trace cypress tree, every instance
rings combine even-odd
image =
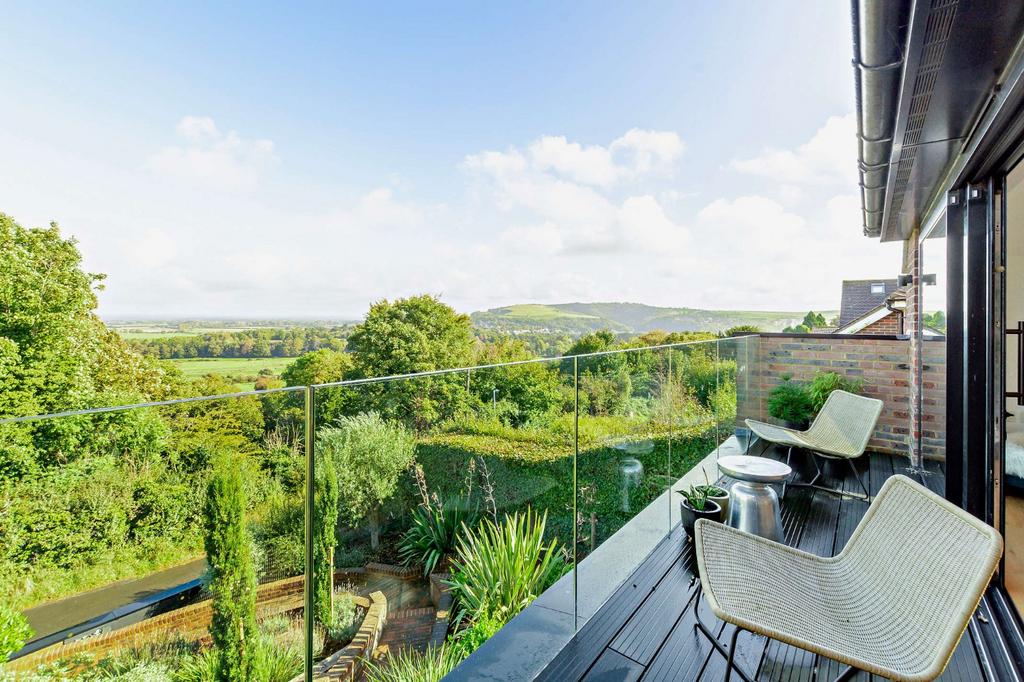
[[[321,456],[317,458],[314,480],[314,583],[314,615],[317,622],[326,627],[333,623],[333,555],[336,542],[336,529],[338,518],[338,483],[333,458]]]
[[[245,496],[239,467],[230,458],[222,457],[217,462],[208,485],[204,509],[205,533],[205,547],[209,569],[209,587],[212,597],[212,619],[210,632],[217,655],[217,680],[235,682],[248,679],[252,645],[256,635],[255,615],[256,593],[256,580],[253,562],[251,541],[245,522]]]

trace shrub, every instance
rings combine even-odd
[[[768,410],[770,415],[783,421],[798,424],[806,423],[813,414],[813,406],[810,393],[805,385],[792,381],[790,375],[782,376],[782,382],[771,390],[768,399]]]
[[[468,627],[457,634],[451,644],[459,653],[459,659],[465,659],[502,628],[509,620],[502,615],[492,614],[483,614]]]
[[[472,528],[476,525],[479,515],[475,509],[470,509],[468,501],[457,501],[450,504],[421,504],[412,513],[412,525],[402,537],[399,548],[399,555],[404,565],[421,564],[425,575],[432,573],[442,559],[455,551],[457,541],[464,528]]]
[[[437,682],[454,669],[461,661],[460,652],[448,644],[444,644],[439,647],[429,647],[421,653],[410,647],[403,648],[397,655],[390,657],[383,663],[367,661],[365,671],[367,682]]]
[[[346,643],[351,640],[357,631],[361,622],[360,613],[355,601],[354,595],[348,592],[337,594],[334,597],[331,619],[324,626],[327,637],[335,642]]]
[[[858,394],[863,390],[864,382],[860,379],[851,379],[835,372],[818,372],[810,384],[809,392],[814,415],[821,410],[830,394],[836,390],[843,390],[851,393]]]
[[[205,546],[209,568],[209,588],[212,598],[212,617],[210,631],[216,653],[217,680],[235,680],[248,679],[253,643],[257,634],[255,621],[256,581],[252,557],[252,545],[245,523],[245,498],[240,470],[231,458],[222,457],[217,463],[208,486],[204,510],[205,530]]]
[[[450,584],[460,609],[460,617],[468,614],[475,618],[494,616],[510,617],[520,611],[565,573],[568,568],[556,538],[546,545],[543,540],[547,514],[539,517],[528,507],[525,512],[508,515],[500,525],[486,518],[474,531],[466,530],[464,536],[458,539],[456,557],[453,561],[453,575]]]
[[[339,419],[335,426],[322,429],[318,432],[318,446],[325,456],[332,457],[337,472],[340,497],[344,502],[341,511],[349,522],[355,523],[365,518],[370,522],[371,548],[379,548],[380,508],[395,492],[400,476],[414,460],[415,438],[400,423],[386,421],[373,412]]]
[[[316,622],[327,627],[332,621],[333,574],[333,563],[338,515],[338,482],[333,460],[330,456],[321,456],[317,458],[314,480],[314,514],[313,561],[314,573],[313,586],[314,614]]]
[[[27,640],[31,638],[34,633],[21,613],[8,605],[0,603],[0,663],[6,661],[9,655],[21,649]]]

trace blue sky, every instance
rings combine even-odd
[[[842,277],[895,276],[899,247],[880,245],[859,235],[848,8],[841,3],[539,3],[324,4],[216,7],[191,2],[152,6],[23,3],[4,6],[5,48],[0,56],[0,158],[0,209],[28,226],[56,220],[81,243],[87,266],[110,275],[100,304],[103,315],[359,316],[372,300],[430,291],[465,311],[518,302],[621,300],[698,307],[780,309],[837,308]]]

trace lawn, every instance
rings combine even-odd
[[[253,390],[255,378],[262,369],[269,369],[276,377],[296,358],[278,357],[272,358],[199,358],[170,360],[189,378],[198,378],[212,373],[220,375],[232,381],[242,390]]]

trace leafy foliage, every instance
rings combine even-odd
[[[810,396],[813,414],[819,413],[832,391],[841,390],[859,395],[863,389],[864,383],[862,379],[850,378],[835,372],[818,372],[812,380],[808,388]]]
[[[565,573],[568,568],[556,538],[544,545],[544,534],[547,517],[546,512],[540,517],[528,508],[525,512],[508,515],[499,525],[485,518],[475,530],[469,530],[458,540],[456,557],[452,563],[453,573],[450,583],[454,597],[462,612],[478,616],[487,614],[510,617],[520,611]]]
[[[339,502],[338,483],[333,457],[320,455],[315,463],[314,490],[314,536],[313,541],[314,563],[313,599],[315,620],[322,625],[332,625],[334,621],[333,596],[333,557],[336,540]]]
[[[209,574],[208,588],[212,599],[212,615],[210,631],[216,653],[216,680],[233,680],[248,679],[253,659],[254,641],[257,635],[255,616],[256,584],[252,556],[252,545],[244,518],[245,506],[242,478],[237,467],[229,457],[223,457],[218,462],[207,488],[206,502],[204,507],[205,545]]]
[[[372,546],[375,550],[379,545],[380,507],[395,493],[400,475],[409,468],[414,458],[415,439],[401,424],[384,420],[378,413],[367,413],[339,419],[334,426],[321,429],[318,433],[318,445],[321,452],[333,459],[338,478],[340,498],[345,501],[341,512],[346,520],[353,523],[366,518],[370,521]]]
[[[353,330],[348,342],[355,366],[354,375],[363,377],[388,376],[467,366],[472,361],[473,343],[469,317],[458,313],[432,296],[423,295],[390,302],[386,300],[373,304],[364,321]],[[451,374],[400,382],[366,385],[361,392],[366,406],[390,419],[397,419],[421,429],[434,422],[454,415],[466,399],[464,377]]]
[[[5,662],[10,654],[21,649],[28,640],[33,636],[34,632],[22,614],[7,604],[0,602],[0,663]]]
[[[448,644],[443,644],[439,647],[429,646],[425,652],[419,652],[411,647],[405,647],[395,655],[388,658],[386,662],[367,661],[364,674],[368,682],[438,682],[456,667],[462,660],[461,652]]]
[[[411,526],[402,537],[399,549],[399,556],[405,565],[421,565],[425,576],[431,574],[442,559],[454,552],[461,533],[466,529],[472,529],[477,523],[479,515],[466,500],[457,500],[453,503],[421,504],[412,513]]]
[[[768,398],[768,410],[770,415],[785,422],[800,424],[806,423],[813,414],[813,405],[810,393],[805,385],[794,381],[788,376],[783,376],[782,381],[770,391]]]

